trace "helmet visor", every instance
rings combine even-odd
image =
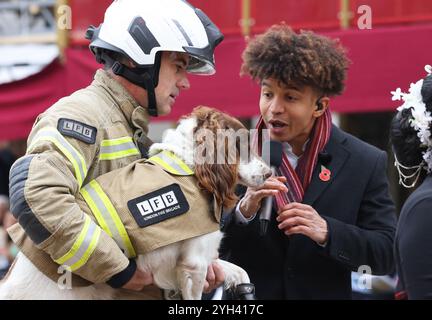
[[[187,72],[192,73],[190,74],[205,75],[211,75],[215,74],[215,68],[213,64],[213,63],[204,60],[197,57],[191,56],[190,57],[189,63],[187,67]]]

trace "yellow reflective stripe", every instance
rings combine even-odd
[[[129,156],[134,155],[139,155],[140,153],[133,141],[132,137],[121,137],[121,138],[106,140],[102,140],[101,145],[99,159],[102,160],[111,160]]]
[[[109,199],[96,180],[93,180],[80,190],[81,193],[92,211],[100,226],[116,241],[118,245],[126,251],[125,254],[129,257],[135,257],[136,254],[126,230],[116,210]]]
[[[87,174],[87,167],[84,158],[55,128],[44,128],[39,131],[36,135],[29,148],[30,149],[34,147],[39,141],[49,141],[53,143],[66,157],[71,163],[74,169],[76,178],[80,188]]]
[[[113,139],[107,140],[102,140],[101,145],[102,146],[113,146],[130,142],[133,142],[133,139],[130,137],[122,137],[120,138]]]
[[[174,154],[172,152],[164,151],[163,153],[173,160],[173,161],[183,169],[186,174],[193,175],[194,173],[185,163]]]
[[[181,175],[182,174],[173,168],[168,164],[160,158],[156,156],[154,156],[149,159],[149,161],[150,159],[152,163],[153,162],[159,165],[169,172],[177,175]]]
[[[80,192],[86,202],[89,206],[100,226],[110,237],[113,237],[113,235],[105,220],[102,216],[95,202],[89,193],[86,189],[87,188],[81,188]],[[88,184],[91,185],[92,181]]]
[[[177,175],[193,175],[194,173],[184,162],[173,153],[168,151],[164,151],[155,155],[148,159],[148,161],[152,162],[161,166],[165,170],[172,174]]]
[[[84,216],[85,220],[83,228],[69,251],[64,255],[58,259],[55,260],[56,263],[63,265],[68,269],[72,271],[76,270],[86,263],[94,250],[97,244],[100,235],[101,229],[92,221],[90,217]]]
[[[74,264],[70,266],[70,271],[74,271],[78,269],[87,262],[90,256],[93,252],[96,247],[99,240],[99,238],[101,234],[101,229],[97,228],[88,247],[83,256],[83,257]]]
[[[125,228],[116,210],[107,196],[103,191],[99,184],[94,180],[93,179],[93,184],[92,186],[101,198],[103,202],[107,208],[123,241],[123,242],[127,247],[127,249],[130,254],[130,256],[136,256],[136,254],[130,240]]]
[[[59,264],[62,264],[74,256],[80,247],[86,235],[90,225],[90,219],[89,217],[85,217],[85,222],[84,226],[79,235],[77,239],[74,243],[70,250],[63,256],[55,261]]]
[[[102,160],[111,160],[129,156],[134,155],[139,155],[140,153],[138,149],[136,147],[135,149],[131,149],[117,152],[111,153],[106,153],[100,154],[99,159]]]

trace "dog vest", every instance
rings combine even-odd
[[[219,230],[221,211],[212,195],[198,187],[198,183],[193,171],[180,159],[170,152],[164,151],[148,159],[139,160],[124,168],[100,176],[82,188],[77,201],[83,211],[93,216],[101,228],[112,237],[123,251],[129,258],[137,256],[170,244]]]

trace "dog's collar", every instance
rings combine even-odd
[[[173,153],[169,151],[163,151],[149,158],[147,161],[160,166],[166,171],[174,175],[187,176],[194,175],[193,170],[182,160]]]

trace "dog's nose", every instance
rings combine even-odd
[[[267,172],[264,176],[266,180],[267,179],[272,175],[272,172],[271,171]]]

